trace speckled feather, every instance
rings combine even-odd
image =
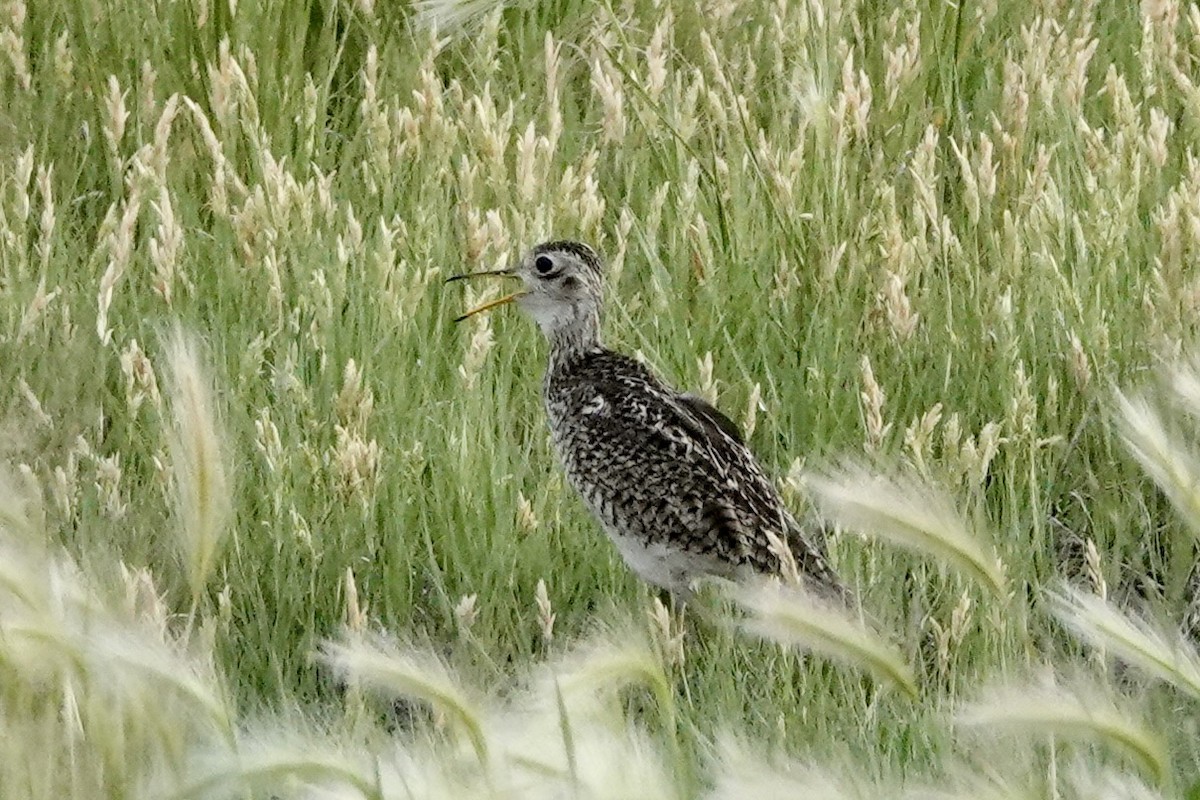
[[[599,346],[552,358],[544,380],[544,398],[554,445],[571,483],[643,580],[686,594],[690,581],[705,574],[733,578],[742,572],[776,573],[781,568],[766,536],[769,530],[790,546],[802,574],[824,593],[841,594],[840,585],[821,548],[806,540],[779,495],[736,432],[736,426],[702,399],[670,390],[639,362]]]

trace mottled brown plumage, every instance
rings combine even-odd
[[[736,426],[719,411],[699,397],[670,389],[640,362],[602,347],[598,331],[603,292],[602,262],[591,248],[577,242],[555,241],[533,247],[514,270],[486,273],[521,278],[525,289],[477,310],[513,300],[537,322],[550,343],[550,355],[542,389],[553,443],[569,480],[616,545],[627,564],[647,582],[686,596],[694,579],[706,576],[737,578],[746,573],[775,573],[781,569],[769,532],[788,545],[809,588],[833,597],[845,594],[826,558],[822,532],[815,541],[808,539],[741,438]]]

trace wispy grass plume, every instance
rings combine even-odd
[[[1152,676],[1172,684],[1196,697],[1200,697],[1200,653],[1179,635],[1171,636],[1144,620],[1134,618],[1124,613],[1102,598],[1069,586],[1064,586],[1049,595],[1052,613],[1071,630],[1094,646],[1105,650]]]
[[[446,715],[455,729],[465,736],[481,761],[487,761],[488,750],[480,704],[452,673],[448,665],[432,653],[386,641],[381,638],[351,634],[339,642],[327,641],[321,645],[320,656],[350,680],[387,694],[419,700]]]
[[[1200,461],[1194,449],[1174,431],[1161,412],[1144,396],[1128,396],[1118,390],[1115,397],[1117,419],[1122,438],[1130,452],[1173,504],[1194,535],[1200,536]]]
[[[963,726],[1019,732],[1037,736],[1054,735],[1069,739],[1088,740],[1112,746],[1129,754],[1158,782],[1162,782],[1168,773],[1169,763],[1164,744],[1125,708],[1117,705],[1100,690],[1091,688],[1070,689],[1046,683],[1000,686],[987,692],[979,699],[963,708],[956,716],[956,724]]]
[[[506,0],[415,0],[412,4],[418,26],[433,29],[443,33],[466,32],[478,25],[483,18],[506,5]]]
[[[873,473],[861,464],[848,463],[822,473],[809,473],[803,478],[820,512],[829,521],[845,528],[876,536],[899,546],[934,558],[975,580],[996,594],[1003,595],[1004,581],[1002,564],[992,548],[983,542],[977,527],[960,514],[948,495],[914,475],[902,474],[891,477]]]
[[[1100,768],[1081,759],[1071,770],[1068,781],[1074,791],[1074,796],[1084,800],[1161,800],[1164,796],[1144,783],[1135,775],[1108,769]]]
[[[288,796],[318,797],[333,796],[339,787],[352,787],[355,797],[370,798],[377,797],[374,765],[361,755],[348,754],[336,739],[303,734],[303,727],[296,720],[289,725],[278,725],[243,737],[234,749],[209,751],[197,757],[186,779],[163,780],[175,788],[163,796],[178,800],[224,796],[241,796],[242,791],[274,797],[284,787],[288,787]],[[299,789],[303,794],[292,794]]]
[[[564,655],[547,665],[545,672],[549,682],[555,684],[569,708],[589,705],[626,687],[639,686],[649,690],[665,715],[673,711],[673,688],[664,668],[662,659],[650,642],[647,635],[628,623],[611,625],[579,643]]]
[[[166,336],[167,382],[171,421],[168,436],[179,542],[194,607],[198,602],[228,530],[232,515],[232,472],[211,377],[201,358],[199,342],[176,326]]]
[[[844,609],[833,606],[795,587],[764,581],[739,586],[734,592],[734,600],[750,614],[750,618],[741,622],[741,627],[748,632],[775,642],[813,652],[867,672],[884,682],[899,688],[911,697],[917,697],[918,691],[914,675],[898,649],[871,631]]]
[[[745,797],[760,800],[791,800],[796,797],[811,800],[844,800],[866,796],[880,796],[878,792],[862,795],[845,776],[836,774],[830,768],[807,764],[787,763],[777,766],[768,762],[761,751],[747,742],[727,736],[720,740],[713,788],[703,796],[708,800],[740,800]]]

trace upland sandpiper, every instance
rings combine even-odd
[[[742,439],[736,424],[703,399],[670,389],[643,364],[601,345],[600,328],[604,281],[602,261],[592,248],[574,241],[551,241],[533,247],[513,269],[455,275],[451,281],[490,275],[522,280],[524,288],[467,312],[459,320],[513,301],[534,319],[548,340],[551,350],[542,388],[552,441],[569,480],[615,544],[627,564],[643,581],[687,597],[695,579],[710,576],[736,579],[747,574],[781,572],[780,546],[788,547],[806,588],[831,598],[845,594],[826,557],[822,532],[807,538]]]

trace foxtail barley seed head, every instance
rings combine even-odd
[[[967,705],[956,714],[955,721],[960,726],[980,728],[994,732],[1005,731],[1024,733],[1037,737],[1055,735],[1063,738],[1089,740],[1113,746],[1130,754],[1157,781],[1162,781],[1168,772],[1168,759],[1163,743],[1143,724],[1131,715],[1127,706],[1119,705],[1100,690],[1092,687],[1065,687],[1042,681],[1032,684],[1001,686],[987,691],[976,701]]]
[[[782,645],[808,650],[870,673],[880,680],[900,689],[913,698],[919,696],[914,674],[897,649],[868,629],[845,609],[835,607],[795,586],[784,586],[776,582],[763,581],[737,586],[733,598],[751,616],[740,625],[747,632]]]
[[[321,645],[319,656],[350,680],[391,696],[410,698],[424,702],[447,717],[456,731],[464,736],[481,762],[487,760],[488,744],[484,737],[483,711],[480,703],[443,661],[433,653],[375,636],[347,634],[340,642],[326,641]]]
[[[168,436],[173,483],[175,520],[179,545],[193,601],[198,601],[213,568],[232,519],[232,470],[209,370],[203,363],[198,341],[177,327],[166,334],[164,345],[170,413]]]
[[[1200,459],[1189,444],[1181,439],[1158,410],[1143,396],[1128,396],[1118,391],[1115,396],[1118,425],[1127,448],[1147,473],[1171,501],[1194,534],[1200,535]]]
[[[1005,595],[1005,583],[1002,564],[992,548],[984,541],[977,526],[961,515],[948,495],[914,475],[902,474],[891,477],[872,473],[861,464],[849,463],[823,473],[812,473],[806,476],[805,483],[822,515],[839,526],[882,538],[904,548],[930,556],[976,581],[997,595]]]
[[[1075,796],[1084,800],[1165,800],[1166,795],[1161,794],[1145,784],[1135,775],[1091,765],[1084,761],[1079,761],[1068,777]]]
[[[489,14],[504,7],[504,0],[414,0],[413,8],[417,25],[432,32],[453,33],[464,33],[469,29],[477,27]]]
[[[582,641],[575,643],[567,653],[545,666],[539,685],[545,687],[539,692],[571,712],[589,716],[603,715],[614,707],[611,701],[620,691],[629,687],[642,687],[649,690],[657,703],[659,712],[669,718],[674,712],[674,689],[665,671],[662,659],[647,637],[643,626],[628,621],[606,628]]]
[[[706,800],[741,800],[748,797],[757,800],[791,800],[798,797],[807,800],[850,800],[854,798],[887,796],[879,787],[866,793],[846,776],[840,775],[826,767],[797,763],[773,764],[766,760],[759,746],[726,734],[719,738],[714,786],[703,796]]]
[[[221,694],[207,665],[196,659],[185,658],[179,651],[182,645],[165,639],[163,632],[119,622],[91,619],[85,622],[76,622],[83,627],[76,635],[87,657],[95,685],[111,684],[107,688],[134,699],[147,690],[166,691],[185,702],[185,708],[199,719],[206,720],[219,731],[229,733],[232,722],[231,710]]]
[[[46,606],[49,586],[43,576],[47,570],[44,549],[43,512],[39,498],[25,480],[4,466],[0,471],[0,610],[11,609],[14,600],[32,610]]]
[[[1100,648],[1159,680],[1163,680],[1200,699],[1200,655],[1194,646],[1177,634],[1171,635],[1143,619],[1138,619],[1120,611],[1102,597],[1065,585],[1049,595],[1052,613],[1067,627],[1094,647]]]
[[[328,800],[345,796],[340,792],[348,786],[354,798],[379,797],[378,784],[379,764],[358,754],[348,753],[336,740],[306,733],[312,725],[288,721],[240,736],[235,748],[214,748],[194,756],[184,778],[174,777],[166,782],[174,791],[159,794],[173,799],[251,795],[276,796],[285,785],[289,796]]]
[[[1168,374],[1169,385],[1175,398],[1185,412],[1195,419],[1200,419],[1200,358],[1193,356],[1191,358],[1179,361]]]

